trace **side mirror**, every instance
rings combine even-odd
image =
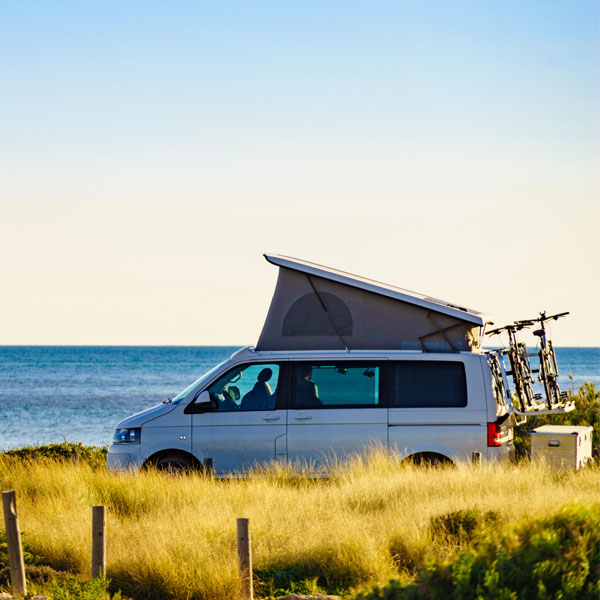
[[[187,406],[185,412],[187,413],[200,414],[208,412],[212,412],[215,408],[215,402],[211,398],[210,393],[206,389],[191,403]]]

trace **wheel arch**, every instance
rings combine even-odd
[[[163,449],[152,454],[145,459],[141,467],[142,470],[146,469],[156,464],[159,459],[164,458],[168,456],[184,458],[190,460],[196,469],[202,470],[203,466],[201,462],[191,453],[180,449],[173,448],[171,449]]]
[[[414,453],[406,457],[402,462],[423,466],[455,466],[455,462],[448,456],[437,452],[427,451],[423,451]]]

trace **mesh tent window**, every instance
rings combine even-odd
[[[302,296],[292,304],[285,315],[283,322],[282,335],[286,337],[309,336],[335,336],[339,335],[346,336],[352,336],[353,324],[352,316],[346,304],[336,295],[326,292],[319,292],[318,296],[313,291]]]

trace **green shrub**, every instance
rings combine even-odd
[[[85,446],[80,442],[65,442],[41,446],[29,446],[0,453],[0,457],[13,458],[23,460],[37,461],[46,460],[84,462],[95,468],[101,468],[105,467],[108,447]]]
[[[8,546],[5,531],[0,531],[0,586],[7,586],[9,582]],[[43,559],[33,553],[27,541],[26,534],[22,534],[22,545],[24,562],[26,566],[28,580],[29,578],[29,570],[32,569],[34,573],[38,571],[37,566],[43,564]]]
[[[475,509],[466,509],[435,516],[430,519],[429,530],[431,537],[455,545],[459,545],[470,542],[478,531],[487,523],[496,523],[500,518],[497,512],[491,511],[483,513]]]
[[[52,600],[107,600],[110,580],[94,579],[87,581],[83,581],[76,575],[63,571],[58,571],[47,565],[43,564],[44,559],[32,553],[24,533],[22,539],[23,554],[28,588],[35,592],[40,591],[49,593]],[[0,531],[0,589],[9,587],[10,575],[8,559],[8,550],[5,531]],[[121,600],[121,595],[118,591],[111,600]]]
[[[55,579],[50,586],[50,592],[52,600],[107,600],[110,581],[102,579],[92,579],[85,582],[74,576],[66,578]],[[119,592],[112,597],[112,600],[121,600],[121,595]]]
[[[592,443],[592,455],[596,462],[600,461],[600,390],[596,389],[593,382],[586,382],[579,388],[578,393],[574,395],[575,409],[567,413],[550,415],[530,416],[525,424],[515,428],[515,437],[514,441],[517,457],[521,458],[528,455],[530,450],[530,441],[529,432],[533,429],[546,424],[558,425],[593,426]]]
[[[431,545],[429,540],[410,543],[401,535],[392,535],[389,543],[388,550],[393,563],[397,571],[404,575],[415,575],[426,566],[431,550]]]
[[[306,573],[296,565],[293,565],[288,568],[274,569],[253,569],[254,581],[254,588],[255,592],[259,598],[273,598],[294,593],[307,595],[325,591],[325,589],[319,585],[319,577],[308,578]]]
[[[411,581],[404,579],[391,580],[386,586],[375,586],[354,595],[353,600],[431,600],[444,599],[467,600],[547,600],[559,598],[563,600],[597,600],[600,590],[600,504],[588,506],[575,505],[564,508],[552,516],[522,522],[510,527],[486,525],[475,536],[471,545],[449,561],[431,558],[427,567]]]
[[[312,594],[323,592],[335,594],[340,594],[363,581],[367,581],[370,575],[365,569],[358,555],[361,551],[360,547],[351,544],[324,546],[316,550],[302,554],[293,562],[284,562],[266,569],[252,569],[256,579],[256,591],[259,596],[275,597],[291,593]]]

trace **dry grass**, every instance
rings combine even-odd
[[[429,525],[431,517],[464,509],[495,511],[503,521],[553,514],[559,506],[575,502],[588,503],[600,501],[600,470],[592,469],[555,476],[539,465],[470,467],[465,465],[449,469],[427,469],[401,465],[395,460],[377,452],[334,469],[329,479],[307,479],[277,466],[244,480],[214,480],[197,475],[174,477],[151,471],[137,475],[111,474],[81,464],[17,461],[0,458],[0,489],[16,489],[20,520],[30,549],[55,568],[72,570],[87,576],[90,562],[91,505],[102,504],[108,506],[108,576],[125,594],[136,598],[229,599],[237,598],[236,517],[250,518],[254,568],[264,579],[285,571],[309,588],[317,582],[322,589],[341,590],[367,583],[384,582],[400,570],[420,567],[427,552],[453,554],[457,546],[432,539]]]

